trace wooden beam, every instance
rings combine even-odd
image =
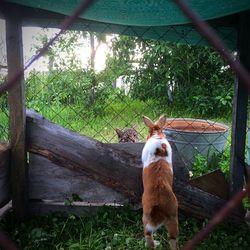
[[[225,200],[228,200],[229,196],[229,185],[223,173],[220,169],[217,169],[207,174],[191,179],[189,182],[193,187],[196,187],[204,191],[217,196]]]
[[[26,216],[27,206],[27,165],[26,160],[25,137],[26,119],[25,104],[24,75],[18,79],[18,81],[8,92],[8,98],[10,114],[10,135],[11,157],[11,192],[13,208],[14,213],[19,220]],[[17,11],[12,10],[9,12],[5,13],[6,21],[6,35],[7,55],[8,73],[8,77],[16,73],[16,71],[23,67],[22,37],[22,32],[21,19],[20,19]]]
[[[72,205],[65,205],[64,202],[52,201],[46,201],[30,200],[29,203],[29,211],[32,216],[35,216],[48,215],[52,213],[59,213],[64,216],[68,216],[73,214],[78,216],[87,215],[85,214],[91,215],[95,215],[100,208],[105,207],[115,208],[118,209],[123,207],[123,205],[116,204],[98,203],[75,202],[72,203]]]
[[[128,203],[129,201],[123,194],[88,177],[83,173],[57,165],[52,162],[48,159],[39,155],[30,153],[29,156],[29,199],[42,200],[49,200],[64,201],[67,199],[72,199],[72,194],[77,194],[81,199],[83,201],[91,203],[97,202],[102,203],[113,203],[115,202],[121,204]]]
[[[9,202],[10,198],[9,181],[9,177],[10,155],[10,149],[8,144],[0,142],[0,208]]]
[[[243,188],[244,181],[245,157],[246,132],[247,116],[248,92],[245,88],[240,82],[240,80],[236,80],[235,85],[234,94],[233,109],[232,132],[231,156],[230,171],[230,192],[232,197],[236,193]],[[249,30],[250,22],[250,12],[245,12],[241,14],[239,23],[238,32],[238,46],[239,58],[242,64],[249,70],[250,68],[250,48],[249,50],[250,38]]]

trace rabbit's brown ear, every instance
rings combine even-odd
[[[161,129],[163,128],[166,122],[166,116],[165,115],[161,115],[158,121],[157,122],[157,123]]]
[[[153,128],[154,126],[154,125],[153,121],[149,118],[145,116],[143,116],[143,120],[146,126],[150,128]]]
[[[121,129],[117,128],[115,130],[119,138],[120,137],[123,135],[123,131]]]

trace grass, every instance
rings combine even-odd
[[[24,250],[36,249],[43,250],[55,249],[60,250],[109,250],[113,249],[118,250],[140,250],[145,249],[144,245],[142,224],[141,219],[141,211],[135,211],[131,210],[127,207],[118,209],[103,208],[94,216],[86,216],[77,217],[73,215],[67,217],[63,217],[58,214],[52,214],[48,216],[42,216],[29,219],[24,222],[19,224],[15,222],[11,213],[0,224],[1,228],[6,231],[15,242]],[[195,249],[206,250],[210,249],[231,250],[243,250],[250,249],[250,243],[249,230],[245,224],[238,226],[229,225],[228,223],[224,223],[219,226]],[[181,247],[189,240],[205,225],[205,221],[201,221],[191,218],[187,218],[184,220],[180,220],[180,235],[179,240]],[[167,235],[165,229],[161,228],[156,234],[155,238],[161,241],[161,247],[158,248],[159,250],[168,249]]]
[[[84,108],[83,105],[79,106],[75,105],[56,105],[58,104],[48,105],[39,103],[34,105],[34,103],[28,103],[28,107],[36,110],[48,119],[67,128],[106,143],[113,143],[118,142],[117,137],[115,132],[115,128],[120,128],[136,126],[141,141],[145,140],[147,132],[142,120],[142,114],[154,119],[158,118],[162,113],[166,114],[168,118],[182,117],[187,118],[201,118],[185,111],[186,110],[177,110],[171,106],[158,106],[154,100],[143,101],[137,100],[130,100],[125,98],[122,100],[109,101],[100,105],[97,105],[93,108]],[[213,117],[212,120],[229,124],[228,118],[218,117]]]
[[[9,125],[9,118],[7,109],[1,108],[0,109],[0,141],[2,140],[7,141],[9,137],[8,129]]]

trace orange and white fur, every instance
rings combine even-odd
[[[173,179],[172,158],[172,149],[162,130],[166,122],[166,117],[162,115],[156,123],[155,123],[148,118],[144,116],[144,123],[149,129],[147,140],[142,152],[143,172],[143,182],[144,190],[142,198],[143,212],[143,218],[144,234],[146,242],[146,247],[155,248],[159,245],[159,242],[153,239],[153,234],[162,224],[167,228],[169,236],[169,242],[171,250],[175,250],[179,249],[177,238],[179,233],[178,226],[178,203],[172,188]]]

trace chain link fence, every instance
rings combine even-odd
[[[0,140],[8,141],[9,137],[9,125],[8,127],[9,121],[9,114],[7,102],[7,94],[3,94],[5,95],[0,96]],[[7,65],[6,52],[5,33],[5,28],[4,30],[5,23],[4,21],[0,19],[0,30],[4,32],[0,32],[0,81],[3,82],[3,81],[7,75]]]
[[[194,28],[180,30],[173,26],[161,33],[153,33],[155,40],[142,38],[137,30],[130,28],[129,33],[133,32],[133,36],[126,36],[127,28],[119,35],[112,33],[112,27],[108,24],[101,34],[92,31],[68,31],[25,73],[26,91],[26,104],[28,109],[33,109],[54,122],[75,131],[106,143],[115,143],[119,141],[116,129],[132,128],[141,142],[145,141],[147,132],[142,120],[142,114],[154,119],[164,113],[170,119],[166,125],[167,138],[175,144],[188,168],[193,170],[195,175],[204,173],[220,167],[227,175],[229,168],[231,115],[234,77],[229,68],[215,51],[207,46],[203,38],[195,39],[199,42],[190,42],[189,36],[195,32]],[[59,30],[48,28],[39,28],[23,27],[24,61],[28,61],[36,51],[52,37]],[[8,140],[8,111],[6,95],[1,97],[1,139]],[[6,51],[4,41],[2,37],[1,48],[2,57],[1,78],[6,76]],[[218,30],[221,37],[229,43],[233,36],[226,30]],[[167,42],[168,35],[172,37],[180,37],[177,43]],[[142,35],[152,37],[153,28],[148,28]],[[51,23],[47,23],[47,27],[51,27]],[[123,136],[128,136],[127,131]]]
[[[79,133],[107,143],[117,143],[119,139],[116,130],[118,128],[126,132],[123,136],[129,138],[128,132],[137,134],[140,142],[145,141],[147,131],[142,121],[142,114],[154,119],[164,112],[170,120],[166,126],[166,133],[169,140],[176,144],[177,148],[188,168],[194,170],[194,175],[206,173],[216,168],[221,168],[227,175],[229,168],[231,115],[233,90],[233,76],[229,68],[214,50],[205,46],[205,42],[201,37],[196,43],[188,44],[188,36],[195,31],[192,27],[188,30],[182,31],[173,26],[160,34],[154,34],[155,40],[139,37],[137,31],[131,28],[129,33],[134,32],[133,36],[126,36],[127,29],[119,35],[111,33],[112,28],[108,24],[103,33],[98,33],[90,31],[67,31],[32,68],[25,74],[26,86],[26,100],[27,108],[35,110],[54,122]],[[58,30],[50,29],[24,28],[24,52],[26,61],[40,47]],[[168,34],[180,37],[177,43],[167,42]],[[222,37],[232,39],[229,33],[219,30]],[[152,28],[148,28],[143,37],[148,33],[152,34]]]

